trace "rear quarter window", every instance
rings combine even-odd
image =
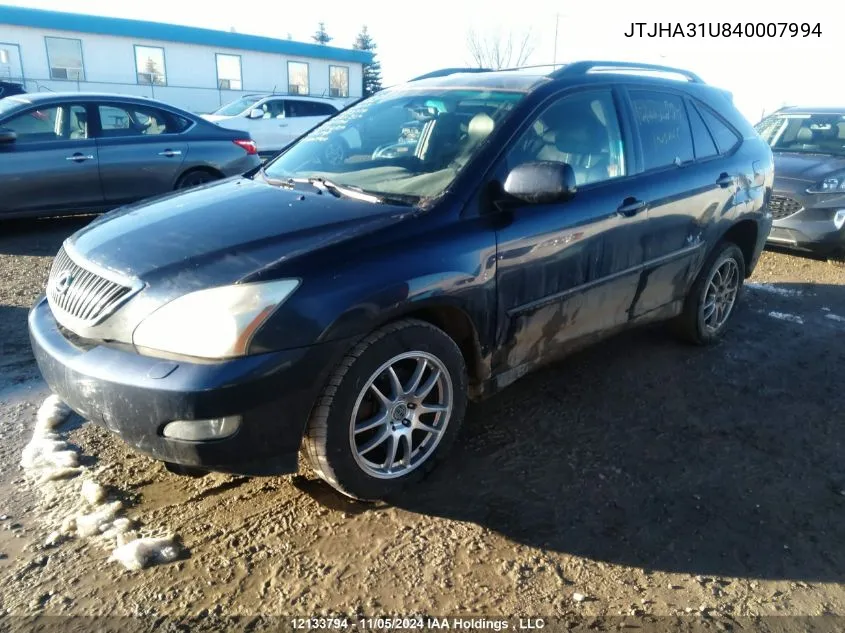
[[[742,140],[741,136],[718,115],[706,105],[697,102],[695,105],[711,133],[720,153],[723,154],[730,153]]]

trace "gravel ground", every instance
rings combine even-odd
[[[47,393],[30,356],[25,314],[44,284],[51,259],[62,239],[85,223],[85,219],[6,224],[0,237],[0,574],[0,624],[33,614],[198,616],[311,616],[316,614],[542,616],[602,630],[618,627],[621,614],[645,622],[716,622],[720,628],[767,615],[845,615],[845,464],[842,459],[843,375],[845,360],[845,270],[824,262],[765,252],[724,343],[706,350],[678,344],[659,327],[627,333],[528,376],[491,400],[472,406],[451,459],[395,506],[361,505],[341,498],[312,476],[250,479],[215,474],[196,479],[175,476],[94,426],[71,421],[69,436],[106,489],[152,530],[177,531],[184,549],[180,561],[128,572],[91,541],[73,540],[47,548],[49,504],[25,481],[18,466],[21,449],[32,434],[36,408]]]

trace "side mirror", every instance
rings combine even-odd
[[[5,128],[0,128],[0,143],[8,143],[15,142],[17,137],[16,133],[12,130]]]
[[[259,119],[263,118],[264,114],[264,110],[260,108],[255,108],[250,111],[248,115],[248,118],[253,119]]]
[[[566,200],[572,197],[576,191],[576,180],[574,171],[569,164],[551,161],[539,161],[525,163],[517,166],[510,171],[504,183],[504,192],[517,199],[530,204],[537,204],[557,202]]]

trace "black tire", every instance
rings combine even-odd
[[[179,177],[174,188],[178,190],[190,188],[202,185],[219,179],[219,175],[203,169],[194,169],[196,170],[189,171]]]
[[[676,334],[685,341],[698,345],[708,345],[716,343],[724,336],[731,318],[741,297],[743,284],[745,279],[745,261],[742,252],[736,244],[729,242],[723,242],[716,247],[705,263],[685,300],[683,311],[673,324]],[[735,265],[738,278],[735,295],[724,319],[715,329],[707,325],[704,312],[708,288],[715,272],[730,261]]]
[[[466,368],[460,349],[446,333],[429,323],[413,319],[405,319],[385,326],[368,335],[347,354],[330,377],[312,412],[306,431],[304,445],[306,455],[311,466],[320,477],[343,494],[359,500],[372,501],[386,499],[403,489],[422,480],[447,454],[457,435],[466,410]],[[428,424],[439,426],[443,431],[437,435],[421,431],[427,439],[437,437],[418,464],[401,476],[387,479],[371,474],[359,462],[361,458],[353,447],[353,439],[361,436],[352,433],[353,415],[359,402],[363,408],[369,398],[375,400],[368,385],[375,372],[395,357],[413,352],[421,353],[437,360],[446,371],[439,374],[451,384],[452,409],[450,414],[420,414],[436,416]],[[366,417],[384,417],[388,422],[373,429],[375,435],[391,435],[391,424],[401,428],[395,417],[396,409],[390,410],[380,403],[378,413],[369,412]],[[413,407],[428,405],[424,396],[418,405],[408,404],[407,417],[414,417]],[[402,457],[406,455],[404,440],[388,438],[385,449],[394,441],[402,446]],[[403,363],[415,363],[412,359],[396,361],[397,375],[404,369]],[[422,386],[433,374],[425,370],[420,377]],[[438,393],[445,390],[437,382]],[[409,429],[408,438],[417,432]],[[403,388],[407,384],[400,376]],[[383,444],[375,444],[379,451]]]
[[[834,253],[828,257],[828,263],[834,266],[841,268],[845,268],[845,248]]]
[[[325,166],[334,167],[342,164],[349,155],[349,147],[346,141],[341,136],[334,136],[328,139],[322,154],[321,161]]]

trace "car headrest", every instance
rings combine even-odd
[[[467,132],[471,139],[481,141],[491,134],[495,126],[494,120],[487,113],[478,113],[469,121]]]
[[[813,132],[808,128],[800,128],[796,136],[796,141],[807,143],[805,142],[811,142],[813,139]]]

